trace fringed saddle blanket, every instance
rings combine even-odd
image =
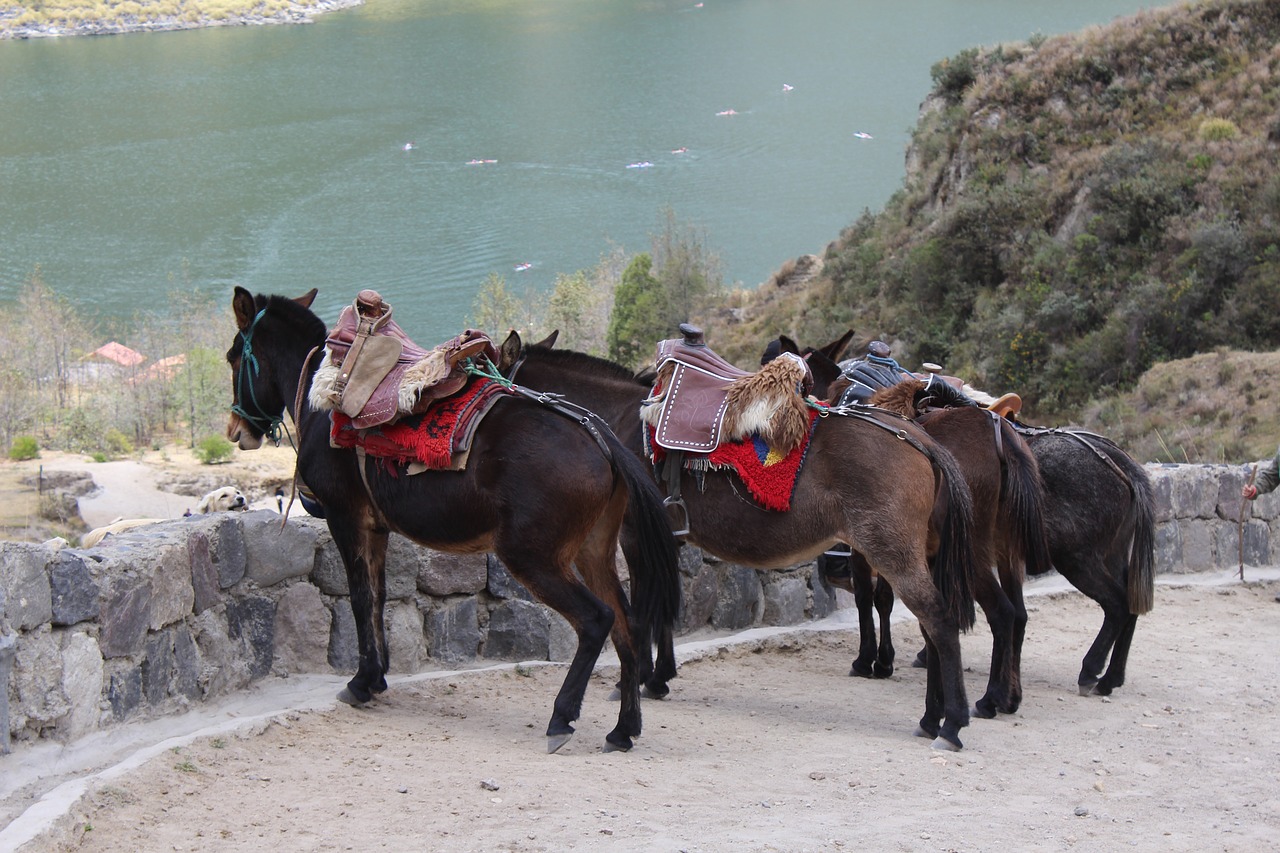
[[[363,449],[367,455],[394,461],[410,467],[410,473],[416,473],[414,462],[422,465],[416,470],[461,470],[465,467],[473,436],[483,418],[497,401],[511,392],[502,384],[488,379],[477,379],[454,396],[433,402],[425,413],[400,419],[394,423],[366,429],[357,429],[351,417],[338,410],[331,411],[331,443],[334,447]]]
[[[685,467],[695,472],[709,470],[732,470],[744,484],[755,500],[765,509],[781,512],[789,511],[798,475],[802,469],[819,415],[816,410],[810,410],[808,429],[799,443],[784,453],[773,448],[757,434],[742,440],[722,443],[707,454],[687,454]],[[655,465],[665,459],[667,451],[653,441],[654,429],[651,425],[645,431],[647,450]]]

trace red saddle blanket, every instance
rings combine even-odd
[[[707,454],[687,454],[685,466],[692,469],[707,468],[718,470],[732,469],[746,486],[755,500],[766,509],[782,512],[789,511],[796,481],[802,468],[819,414],[815,409],[810,414],[809,430],[802,442],[786,455],[775,452],[759,435],[740,441],[722,443]],[[667,451],[653,442],[653,428],[649,427],[648,432],[650,450],[655,464],[665,458]]]
[[[331,411],[331,443],[334,447],[363,449],[367,455],[407,464],[418,461],[433,471],[463,468],[472,437],[481,420],[497,400],[510,393],[503,384],[487,379],[477,379],[453,396],[435,402],[422,414],[404,418],[394,423],[365,429],[356,429],[351,418],[338,410]]]

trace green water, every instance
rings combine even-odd
[[[401,324],[420,340],[442,339],[463,328],[475,288],[492,272],[516,289],[548,289],[556,274],[588,267],[613,245],[644,251],[665,207],[704,230],[730,281],[755,286],[791,256],[821,250],[866,209],[877,210],[902,181],[904,150],[934,62],[968,47],[1071,31],[1154,5],[1122,0],[900,0],[708,0],[702,5],[661,0],[493,0],[483,3],[373,0],[366,6],[325,16],[312,26],[278,26],[0,43],[0,304],[8,303],[38,264],[48,285],[102,319],[124,317],[180,288],[229,295],[231,284],[292,295],[319,286],[318,308],[328,320],[362,287],[376,287],[394,304]]]

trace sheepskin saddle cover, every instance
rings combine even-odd
[[[390,423],[402,417],[425,412],[433,402],[456,394],[466,385],[469,377],[461,364],[465,359],[483,355],[496,362],[498,352],[487,336],[471,329],[427,351],[415,344],[391,318],[392,309],[375,290],[361,290],[353,303],[343,309],[338,321],[326,338],[325,353],[312,381],[308,401],[314,410],[338,411],[350,418],[352,428],[366,429]]]
[[[723,443],[758,438],[783,456],[801,445],[809,434],[811,422],[809,407],[805,398],[813,382],[807,365],[800,357],[788,354],[764,365],[756,374],[735,368],[700,342],[700,331],[690,330],[684,339],[659,342],[656,359],[657,375],[651,394],[641,406],[641,419],[653,428],[653,441],[661,448],[707,454]]]

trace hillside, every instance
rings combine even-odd
[[[1149,12],[1072,35],[964,52],[933,67],[934,88],[924,105],[907,154],[905,183],[880,213],[866,213],[826,249],[822,272],[803,284],[765,284],[732,311],[737,323],[716,333],[716,344],[745,364],[761,341],[784,331],[807,343],[831,341],[847,328],[892,342],[904,364],[934,361],[984,387],[1022,392],[1032,421],[1061,422],[1125,410],[1124,396],[1110,406],[1088,402],[1132,391],[1152,366],[1219,350],[1273,350],[1280,345],[1280,85],[1280,3],[1215,0]],[[1232,360],[1241,374],[1257,367],[1243,354]],[[1260,418],[1272,450],[1280,429]],[[1153,370],[1150,387],[1177,384]],[[1226,445],[1232,454],[1245,451],[1239,435]]]

